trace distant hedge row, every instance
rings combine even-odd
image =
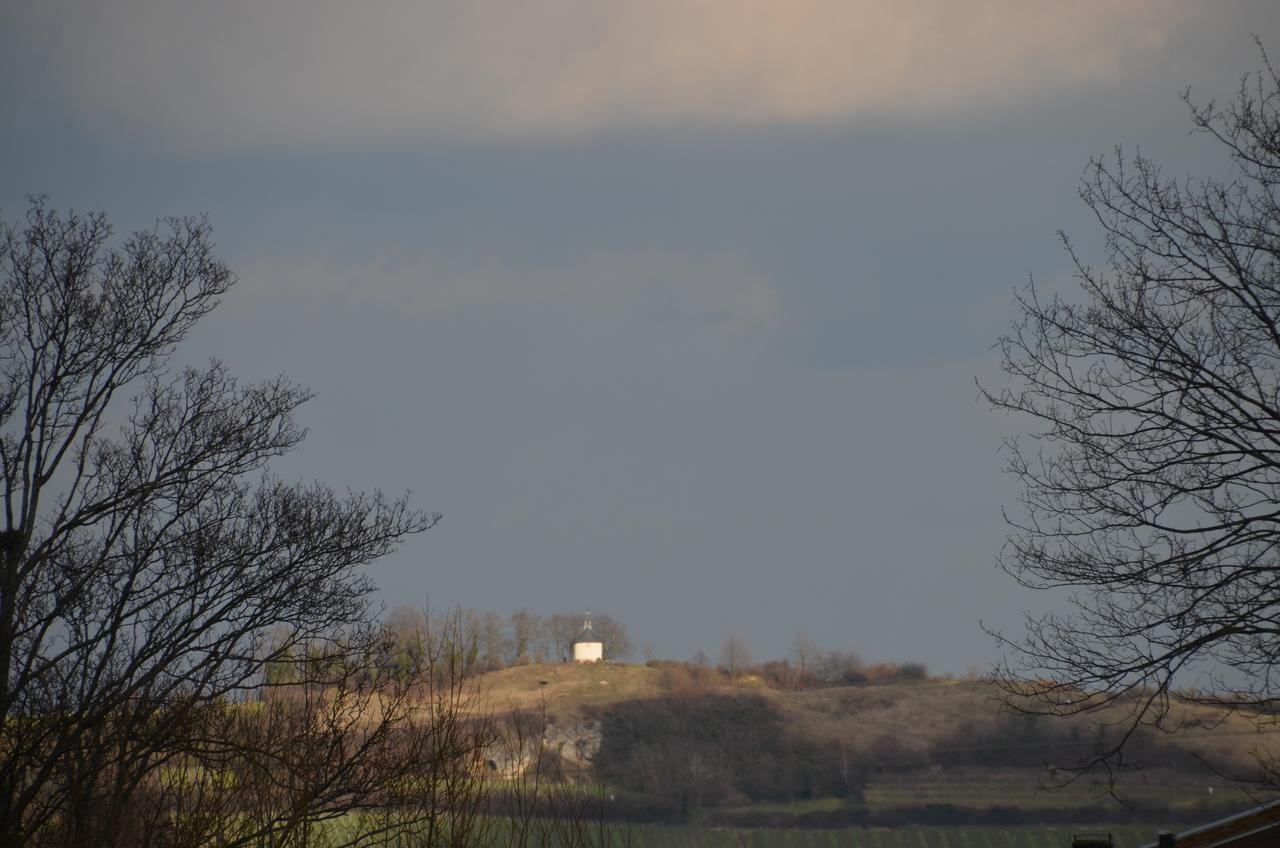
[[[714,826],[764,828],[800,828],[811,829],[848,827],[959,826],[994,826],[1136,824],[1155,821],[1176,825],[1199,823],[1222,815],[1221,808],[1199,807],[1172,807],[1161,805],[1104,806],[1100,805],[1046,809],[1031,809],[1014,806],[964,807],[951,804],[930,803],[898,806],[872,811],[863,806],[853,805],[837,809],[794,813],[776,810],[716,810],[707,813],[703,823]]]

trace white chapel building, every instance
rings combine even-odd
[[[571,651],[572,661],[576,663],[588,663],[601,662],[603,658],[603,643],[601,639],[592,628],[589,612],[584,618],[583,629],[573,641]]]

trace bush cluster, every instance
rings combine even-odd
[[[758,695],[707,695],[699,697],[672,697],[616,704],[601,714],[602,742],[595,761],[601,776],[610,784],[663,802],[684,813],[696,808],[727,804],[861,794],[862,777],[856,766],[837,750],[791,733],[779,712],[767,699]]]

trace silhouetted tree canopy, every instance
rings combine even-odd
[[[111,247],[112,230],[103,214],[58,214],[34,199],[22,223],[0,225],[0,465],[4,513],[0,552],[0,844],[104,844],[134,814],[129,799],[157,787],[156,768],[181,758],[230,756],[210,735],[228,705],[267,683],[317,675],[333,686],[385,643],[368,606],[372,583],[358,570],[438,519],[376,493],[336,493],[322,484],[286,482],[270,474],[271,461],[297,448],[306,433],[293,419],[309,392],[283,377],[242,385],[216,360],[201,368],[174,368],[172,352],[233,285],[235,277],[216,255],[204,218],[168,219]],[[331,762],[313,757],[308,811],[351,795],[349,756]]]
[[[1008,443],[1009,471],[1022,482],[1023,494],[1001,565],[1027,587],[1073,589],[1070,612],[1032,618],[1001,678],[1022,708],[1059,713],[1089,711],[1112,701],[1128,705],[1132,723],[1175,727],[1177,700],[1206,701],[1231,710],[1266,713],[1275,710],[1280,632],[1280,78],[1267,63],[1261,72],[1246,77],[1231,102],[1198,104],[1185,95],[1194,128],[1216,142],[1232,167],[1228,179],[1171,179],[1148,157],[1116,155],[1091,161],[1079,191],[1106,235],[1104,262],[1093,266],[1064,235],[1080,286],[1080,297],[1047,295],[1033,285],[1017,298],[1018,319],[1000,344],[1008,386],[986,394],[997,409],[1014,413],[1036,426],[1031,437]],[[1108,739],[1083,765],[1116,763],[1128,734]]]

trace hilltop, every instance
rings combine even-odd
[[[476,684],[488,706],[497,710],[516,708],[527,710],[540,709],[544,701],[549,715],[568,718],[591,706],[659,697],[663,695],[662,670],[644,665],[609,662],[576,664],[567,663],[516,665],[475,677]]]

